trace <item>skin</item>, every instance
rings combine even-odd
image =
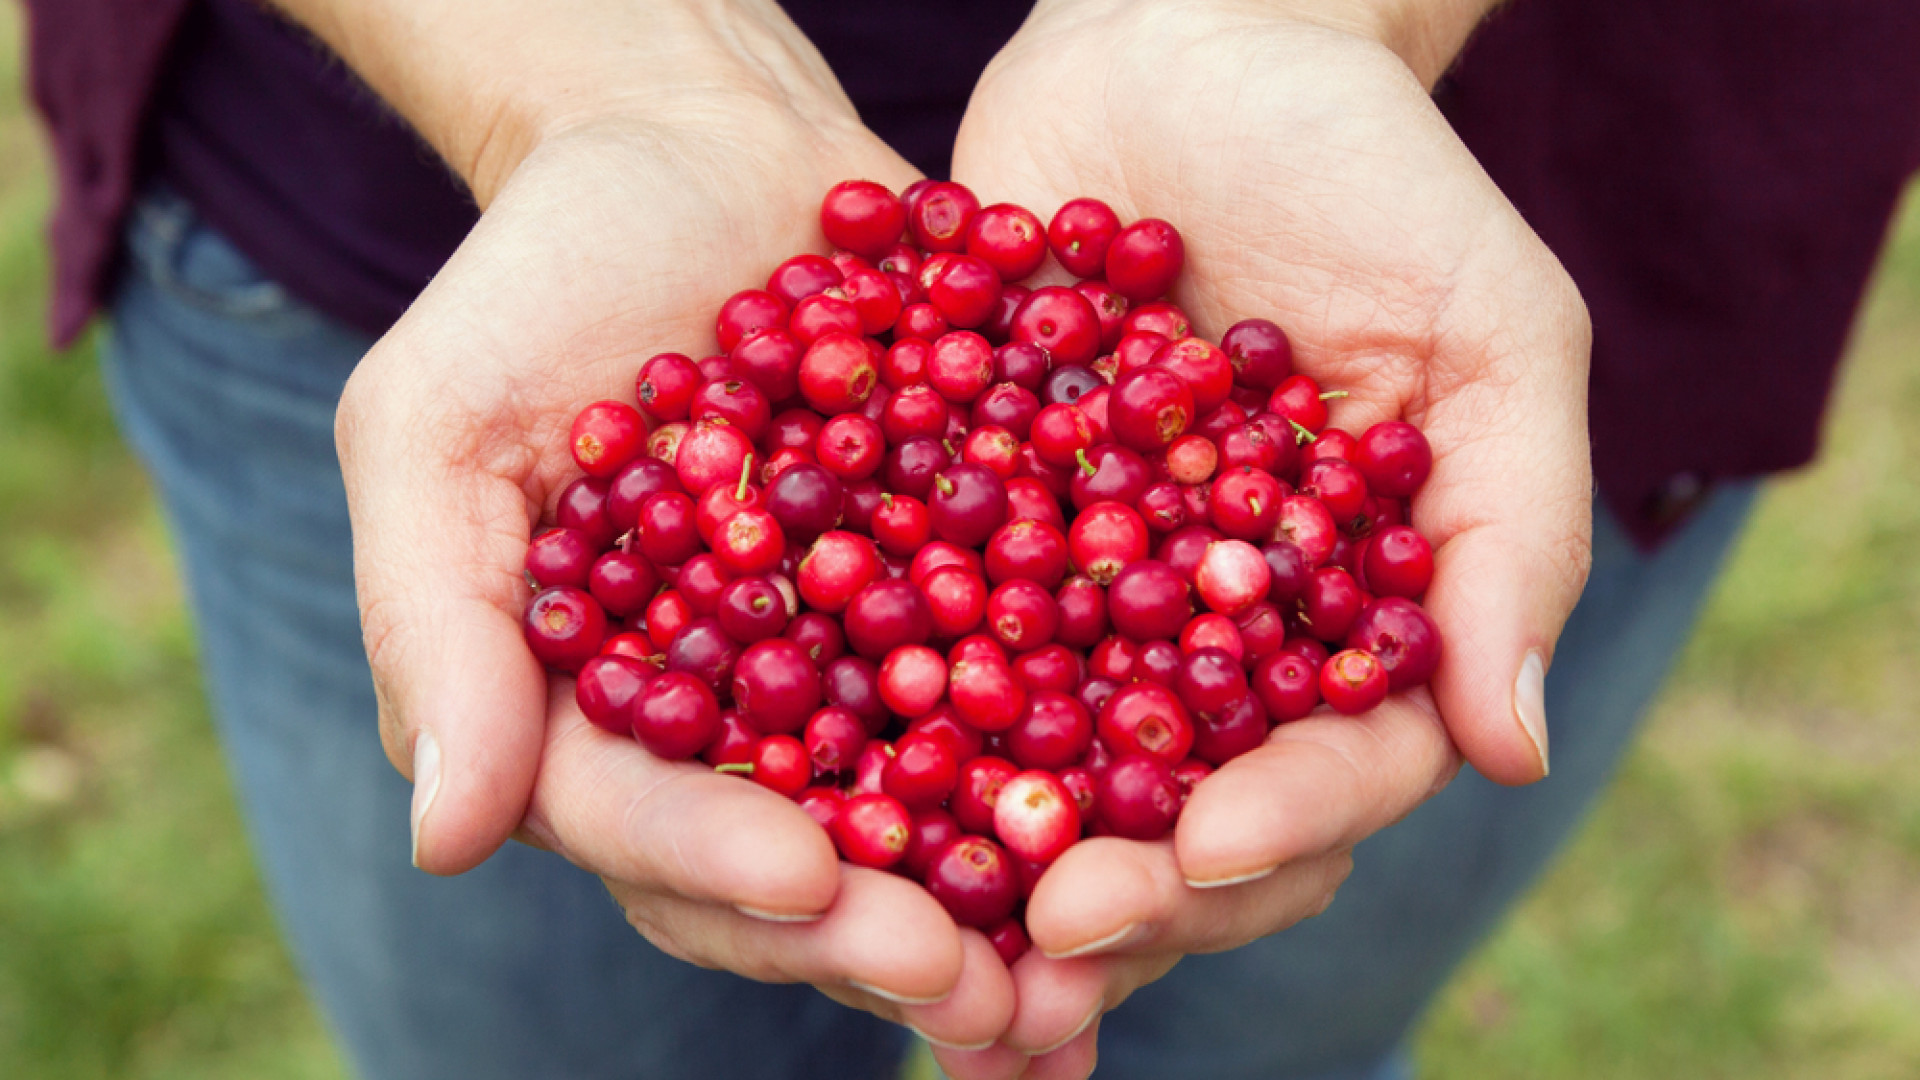
[[[956,175],[989,201],[1014,200],[1045,216],[1071,196],[1098,192],[1122,214],[1175,220],[1188,241],[1189,277],[1177,298],[1210,334],[1255,313],[1288,327],[1302,369],[1353,394],[1334,406],[1334,423],[1351,431],[1400,415],[1425,429],[1439,454],[1414,516],[1438,550],[1429,606],[1449,644],[1433,688],[1395,697],[1366,717],[1293,723],[1201,785],[1170,843],[1090,842],[1071,849],[1041,881],[1028,913],[1037,948],[1008,971],[977,932],[957,930],[927,894],[893,876],[841,866],[821,831],[793,804],[759,788],[595,735],[573,705],[571,680],[546,680],[520,639],[527,538],[572,475],[566,426],[583,401],[628,396],[638,364],[661,350],[704,355],[719,302],[791,253],[814,247],[818,193],[849,176],[905,187],[915,172],[863,128],[821,59],[773,3],[588,0],[542,7],[538,20],[510,0],[282,0],[415,126],[469,184],[487,213],[454,258],[349,381],[336,430],[354,523],[357,582],[388,756],[415,784],[415,863],[434,874],[469,870],[514,835],[600,873],[638,930],[669,954],[765,980],[800,981],[924,1033],[954,1078],[1085,1076],[1092,1069],[1099,1016],[1189,953],[1232,948],[1322,910],[1348,870],[1350,847],[1442,788],[1464,759],[1502,783],[1544,776],[1547,750],[1517,719],[1525,656],[1545,661],[1584,580],[1589,522],[1585,431],[1586,313],[1565,275],[1449,131],[1425,94],[1487,6],[1482,0],[1144,3],[1074,0],[1042,3],[980,84],[956,149]]]

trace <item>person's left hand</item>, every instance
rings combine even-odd
[[[988,203],[1011,200],[1045,216],[1074,196],[1103,197],[1123,218],[1162,217],[1177,224],[1187,243],[1187,272],[1174,297],[1210,338],[1241,317],[1270,317],[1293,337],[1296,368],[1352,396],[1333,404],[1333,425],[1357,434],[1378,420],[1407,419],[1427,433],[1436,454],[1431,478],[1413,502],[1414,523],[1436,544],[1436,577],[1423,603],[1442,630],[1446,652],[1431,687],[1398,694],[1362,718],[1325,713],[1277,728],[1266,746],[1229,763],[1196,788],[1171,840],[1151,845],[1101,838],[1074,846],[1041,880],[1027,910],[1035,951],[1014,965],[1018,1010],[1002,1043],[984,1052],[936,1052],[955,1080],[1085,1076],[1093,1066],[1097,1018],[1189,953],[1228,950],[1319,912],[1350,868],[1350,848],[1443,788],[1464,759],[1498,783],[1532,783],[1547,772],[1543,678],[1556,638],[1584,583],[1591,517],[1584,405],[1589,322],[1572,282],[1451,131],[1408,64],[1377,36],[1300,16],[1312,4],[1248,5],[1228,0],[1172,5],[1125,0],[1045,0],[980,81],[956,146],[955,176]],[[1366,5],[1337,0],[1343,14]]]

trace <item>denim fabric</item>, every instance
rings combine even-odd
[[[143,200],[129,229],[127,271],[115,296],[104,362],[120,423],[156,479],[183,563],[217,721],[271,896],[306,979],[353,1065],[368,1080],[614,1077],[855,1080],[892,1076],[907,1046],[900,1030],[832,1003],[809,988],[766,986],[670,960],[637,937],[596,880],[555,857],[514,844],[459,879],[433,879],[408,865],[408,789],[382,754],[354,599],[346,503],[332,440],[333,413],[346,376],[372,343],[289,297],[175,197],[160,192]],[[1593,582],[1563,641],[1547,686],[1555,768],[1551,781],[1523,790],[1502,789],[1468,773],[1407,821],[1360,846],[1354,876],[1325,916],[1232,954],[1192,958],[1112,1014],[1102,1026],[1102,1078],[1401,1080],[1411,1072],[1396,1049],[1432,992],[1544,865],[1605,784],[1690,624],[1753,495],[1745,487],[1720,493],[1683,534],[1653,557],[1640,556],[1609,521],[1599,522]]]

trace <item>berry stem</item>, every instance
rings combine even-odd
[[[748,761],[740,763],[731,763],[714,766],[714,771],[718,773],[725,773],[751,777],[754,771],[754,765]]]
[[[1289,423],[1294,430],[1297,444],[1303,445],[1314,441],[1317,437],[1313,432],[1289,417]]]
[[[740,479],[736,491],[736,502],[745,502],[749,486],[754,456],[750,451],[744,458]]]
[[[1095,475],[1097,470],[1091,463],[1088,458],[1084,449],[1076,449],[1075,456],[1084,475],[1091,477]]]

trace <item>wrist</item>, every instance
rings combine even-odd
[[[583,127],[615,120],[660,127],[723,128],[778,113],[812,125],[858,121],[824,61],[772,0],[595,0],[557,5],[526,5],[513,0],[273,0],[332,48],[437,151],[485,207],[523,160],[543,144]]]

